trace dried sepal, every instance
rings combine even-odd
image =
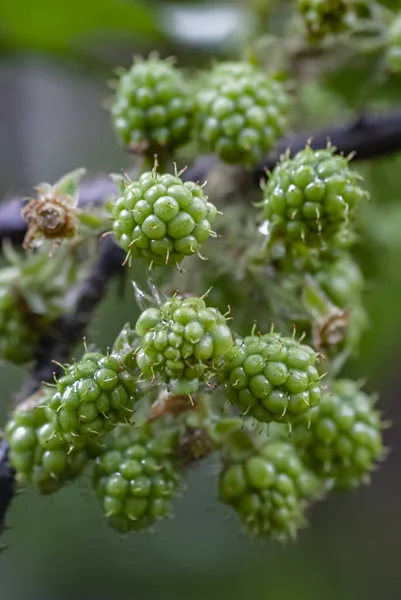
[[[38,193],[37,198],[29,198],[21,213],[28,225],[23,244],[25,250],[42,244],[45,239],[52,240],[57,246],[66,238],[74,237],[78,229],[77,209],[78,195],[78,185],[81,178],[85,174],[85,169],[81,168],[66,175],[53,185],[44,182],[35,188]]]

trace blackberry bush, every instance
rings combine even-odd
[[[229,62],[216,65],[200,84],[196,99],[197,133],[200,142],[209,151],[217,153],[221,159],[229,163],[241,163],[254,164],[271,149],[279,135],[283,134],[287,126],[288,99],[282,84],[250,64]]]
[[[8,239],[22,251],[13,250],[6,240],[2,249],[7,265],[0,261],[0,358],[28,367],[28,374],[0,441],[0,535],[4,528],[4,512],[14,492],[13,482],[35,485],[42,495],[57,491],[92,467],[92,486],[110,526],[120,533],[144,530],[172,514],[172,506],[186,473],[210,457],[222,462],[217,497],[236,512],[249,534],[282,540],[292,538],[305,523],[305,508],[333,490],[349,490],[365,482],[385,455],[382,437],[384,425],[372,399],[341,372],[348,358],[356,353],[369,319],[364,307],[364,293],[380,281],[380,294],[397,293],[397,286],[385,284],[400,263],[390,251],[397,239],[399,208],[390,204],[398,192],[396,162],[371,173],[368,158],[399,150],[399,115],[369,114],[369,106],[383,110],[397,95],[399,28],[394,3],[389,0],[295,0],[284,3],[249,0],[243,11],[258,10],[257,19],[250,19],[246,48],[237,48],[238,62],[219,46],[225,60],[205,70],[211,59],[191,45],[191,52],[176,48],[191,76],[153,53],[120,73],[110,111],[115,131],[128,156],[121,173],[80,182],[85,170],[77,169],[53,184],[39,184],[34,200],[13,198],[0,205],[0,241]],[[79,362],[71,361],[74,346],[84,338],[91,317],[114,275],[121,275],[119,291],[128,283],[138,306],[121,305],[121,295],[112,296],[106,312],[96,312],[95,328],[101,339],[122,328],[104,352],[87,351]],[[368,207],[362,179],[349,165],[354,151],[380,204]],[[380,314],[369,320],[386,337],[382,314],[388,306],[375,296],[369,307],[380,306]],[[369,346],[379,355],[377,339],[371,338],[359,363],[369,370]],[[302,131],[313,130],[316,150]],[[189,168],[177,173],[175,158]],[[292,117],[296,131],[286,131]],[[157,18],[148,23],[155,32]],[[339,151],[326,140],[334,138]]]
[[[299,415],[305,413],[309,415],[311,408],[319,403],[322,393],[317,365],[317,354],[312,348],[293,339],[272,333],[259,336],[252,335],[236,341],[235,347],[225,355],[222,369],[226,394],[230,401],[239,407],[244,414],[266,423],[273,421],[292,424]]]
[[[140,316],[136,324],[136,331],[143,341],[137,356],[137,364],[146,378],[155,378],[157,374],[168,384],[173,393],[187,395],[193,393],[198,389],[200,381],[211,377],[215,369],[214,364],[233,348],[233,338],[224,316],[215,308],[207,307],[205,299],[193,297],[183,298],[175,296],[157,308],[146,309]]]
[[[83,357],[81,361],[65,368],[64,375],[57,380],[57,389],[46,408],[47,417],[59,435],[73,448],[85,447],[87,443],[97,443],[105,433],[112,430],[119,422],[129,422],[132,418],[137,386],[136,377],[130,374],[128,370],[122,366],[116,357],[88,352]]]
[[[383,458],[384,452],[382,441],[382,433],[383,425],[378,412],[374,408],[374,399],[362,391],[357,383],[351,380],[339,380],[333,383],[332,393],[323,397],[319,406],[312,409],[310,417],[310,426],[307,430],[302,423],[294,428],[294,440],[296,444],[305,449],[305,461],[320,477],[330,480],[334,489],[347,490],[369,481],[369,474],[375,468],[375,463]]]
[[[359,184],[360,177],[349,168],[349,159],[335,153],[335,149],[329,145],[325,150],[314,150],[308,146],[291,158],[288,153],[284,155],[269,177],[264,187],[263,213],[273,231],[282,236],[290,242],[301,241],[308,245],[321,247],[338,244],[338,239],[347,235],[348,228],[352,224],[357,206],[369,196]]]
[[[295,537],[297,530],[306,524],[304,512],[308,502],[317,498],[319,490],[319,480],[304,467],[293,446],[285,442],[278,441],[266,443],[259,448],[255,448],[247,452],[242,452],[239,456],[227,457],[219,483],[219,498],[234,509],[247,530],[255,536],[276,538],[282,540]]]
[[[168,435],[155,439],[147,425],[140,428],[122,428],[96,460],[93,483],[95,491],[102,503],[104,513],[112,527],[122,533],[150,528],[154,523],[171,515],[171,504],[181,486],[181,477],[180,468],[174,456],[174,446]]]
[[[177,175],[166,174],[160,175],[154,170],[141,174],[139,181],[129,181],[125,186],[122,194],[112,206],[113,231],[120,246],[126,251],[128,256],[142,256],[151,264],[176,266],[187,256],[198,253],[202,245],[212,233],[212,225],[217,215],[217,209],[208,199],[201,186],[192,182],[185,182]]]
[[[154,152],[159,153],[167,150],[171,151],[177,147],[188,142],[190,136],[193,117],[193,94],[191,86],[185,79],[180,71],[174,65],[171,59],[163,60],[154,56],[146,60],[140,59],[136,60],[130,69],[122,72],[116,86],[115,97],[111,108],[111,112],[115,130],[120,140],[132,151],[138,153],[145,153],[152,157]]]

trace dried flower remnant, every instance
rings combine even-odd
[[[35,188],[38,193],[37,198],[28,198],[29,201],[22,210],[22,215],[28,225],[23,244],[24,249],[29,249],[34,246],[41,245],[45,239],[52,240],[57,246],[66,238],[70,238],[76,235],[78,227],[77,213],[78,191],[78,185],[81,178],[85,174],[85,169],[80,168],[64,176],[55,184],[42,183]]]

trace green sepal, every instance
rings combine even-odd
[[[52,186],[53,190],[56,195],[64,196],[68,196],[71,200],[71,205],[76,206],[78,200],[79,190],[79,184],[81,179],[86,172],[86,168],[79,168],[65,175],[60,179]]]
[[[216,422],[209,428],[208,432],[210,436],[216,444],[216,445],[220,446],[224,445],[228,437],[232,435],[236,431],[240,430],[243,425],[243,420],[239,418],[229,417]]]
[[[130,371],[137,370],[136,354],[140,344],[140,339],[133,328],[132,330],[129,322],[127,322],[122,329],[115,340],[112,349],[112,355],[118,357],[119,361]]]
[[[241,429],[239,430],[235,430],[226,438],[224,446],[228,449],[230,454],[231,458],[235,460],[239,460],[244,457],[253,452],[255,452],[255,444],[252,438],[247,430]]]
[[[127,183],[127,179],[126,178],[123,174],[114,173],[110,174],[110,176],[111,180],[112,179],[116,186],[120,194],[123,194]]]
[[[314,320],[317,320],[323,317],[329,316],[333,311],[338,312],[337,307],[331,302],[327,296],[318,285],[315,279],[311,275],[307,274],[305,277],[305,282],[302,293],[302,302],[305,309]]]
[[[143,311],[149,308],[158,308],[167,300],[161,293],[153,282],[149,279],[148,283],[151,293],[152,294],[147,293],[134,281],[132,281],[132,285],[134,289],[135,299],[137,304],[141,311]]]

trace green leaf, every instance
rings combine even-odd
[[[62,196],[66,195],[71,197],[75,206],[78,198],[78,188],[80,180],[87,170],[84,168],[79,168],[67,174],[54,184],[54,191]]]
[[[380,3],[394,10],[401,9],[401,0],[378,0]]]
[[[323,83],[326,89],[338,95],[345,102],[348,107],[355,108],[359,103],[364,102],[367,94],[371,96],[380,84],[378,73],[379,73],[383,54],[379,51],[374,53],[362,54],[356,52],[344,57],[338,69],[327,71],[322,78]]]
[[[3,0],[0,4],[0,39],[7,47],[28,49],[43,50],[56,53],[63,53],[73,50],[75,43],[83,41],[88,42],[97,33],[118,35],[122,32],[137,36],[156,37],[158,32],[157,20],[151,3],[140,0],[57,0],[36,0],[32,2],[25,0]]]

